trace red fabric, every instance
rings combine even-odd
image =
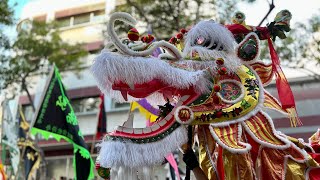
[[[223,149],[220,145],[219,147],[219,150],[217,163],[217,167],[218,171],[217,169],[219,176],[220,180],[224,180],[225,178],[224,179],[225,175],[224,171],[223,158]]]
[[[247,34],[251,32],[252,32],[252,31],[248,29],[244,26],[240,24],[230,24],[232,25],[227,25],[225,26],[228,30],[232,32],[232,34],[236,35],[239,34]]]
[[[320,168],[313,168],[315,169],[311,169],[309,173],[309,180],[320,180]]]
[[[96,139],[100,139],[107,133],[106,122],[106,116],[104,102],[104,96],[102,93],[100,96],[100,101],[101,101],[99,109],[98,121],[96,135]]]
[[[116,83],[112,85],[112,89],[120,91],[125,94],[128,94],[136,98],[144,98],[150,95],[155,92],[159,92],[159,93],[163,94],[164,98],[169,98],[169,99],[173,96],[177,96],[190,95],[190,96],[184,103],[184,104],[188,104],[195,100],[200,94],[196,93],[193,87],[191,87],[187,89],[178,89],[170,86],[164,83],[157,79],[155,79],[148,82],[141,84],[136,84],[134,85],[134,89],[130,89],[130,88],[127,84],[122,82]]]
[[[253,162],[253,164],[255,164],[258,156],[260,145],[261,144],[259,144],[254,140],[253,140],[251,136],[245,132],[244,133],[247,140],[247,144],[248,142],[252,147],[250,151],[252,160]]]
[[[276,84],[280,101],[284,110],[288,108],[295,108],[295,102],[293,94],[289,84],[280,66],[280,61],[278,56],[273,46],[272,42],[270,38],[268,38],[268,44],[270,52],[270,56],[271,56],[273,70],[276,76]]]
[[[126,83],[121,82],[113,84],[112,87],[113,90],[118,90],[123,92],[127,92],[130,95],[137,98],[144,98],[157,91],[158,91],[163,88],[167,87],[167,85],[163,83],[159,80],[155,79],[156,80],[152,80],[146,83],[140,84],[136,84],[135,83],[133,91]]]
[[[251,32],[255,31],[255,30],[259,32],[259,38],[260,40],[264,40],[268,38],[269,36],[269,32],[267,28],[268,27],[260,27],[248,26],[252,29],[249,29],[246,27],[240,24],[232,24],[230,25],[226,25],[225,27],[230,31],[231,31],[233,35],[243,34],[246,35],[250,33]]]

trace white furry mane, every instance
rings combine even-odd
[[[227,69],[233,72],[235,72],[241,64],[240,59],[236,56],[235,52],[235,48],[236,42],[233,37],[232,33],[222,25],[214,22],[212,19],[208,21],[201,21],[192,28],[187,34],[185,41],[185,46],[183,52],[183,58],[192,57],[192,52],[197,52],[201,60],[205,61],[208,60],[213,60],[219,58],[223,58]],[[195,44],[198,38],[203,38],[205,42],[207,41],[211,42],[208,44],[211,48],[215,42],[217,47],[213,49],[209,49],[201,45]],[[219,48],[223,48],[223,50],[219,50]]]

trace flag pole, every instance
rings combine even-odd
[[[29,139],[30,135],[30,132],[32,128],[33,127],[36,120],[36,116],[39,112],[40,108],[39,106],[34,113],[35,113],[32,121],[30,124],[28,131],[26,133],[26,140]],[[20,163],[22,162],[23,158],[24,155],[26,150],[26,146],[23,145],[22,148],[22,154],[20,156]],[[26,121],[25,117],[21,109],[21,104],[19,107],[19,111],[21,118],[23,118],[24,121]],[[52,68],[49,74],[49,78],[53,78],[52,77],[54,73],[54,65],[52,65]],[[41,103],[44,99],[44,97],[46,93],[44,92],[43,92],[40,99],[42,101],[40,101]],[[47,81],[45,87],[45,89],[47,89],[50,83],[50,81]],[[18,172],[17,172],[19,176],[19,174],[20,170],[19,172],[20,164],[18,167]],[[15,176],[15,180],[16,178],[18,176]]]

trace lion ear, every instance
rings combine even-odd
[[[247,35],[246,36],[238,45],[236,49],[237,56],[246,64],[250,64],[254,62],[259,58],[260,52],[260,41],[257,35],[255,35],[257,34],[252,32]]]

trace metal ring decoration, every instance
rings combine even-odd
[[[243,84],[241,84],[241,82],[231,79],[225,79],[223,80],[222,80],[218,83],[220,83],[222,87],[224,83],[228,83],[233,84],[239,88],[238,91],[239,89],[239,91],[236,98],[234,99],[227,99],[227,98],[223,96],[221,92],[218,92],[217,94],[223,102],[233,104],[237,103],[243,99],[245,92]]]
[[[191,124],[191,123],[194,119],[194,114],[191,108],[186,106],[179,106],[181,107],[177,107],[176,111],[174,112],[174,116],[176,121],[181,124]]]

